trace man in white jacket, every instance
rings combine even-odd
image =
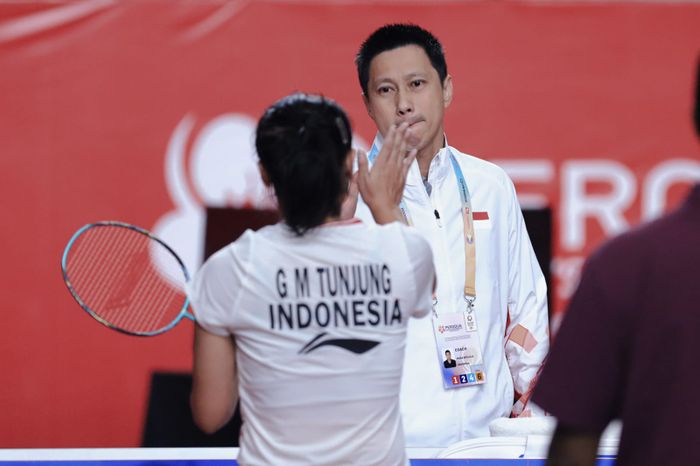
[[[411,131],[410,148],[417,150],[416,160],[409,170],[401,208],[406,221],[424,234],[432,246],[437,273],[433,314],[410,323],[401,392],[401,406],[407,443],[411,447],[444,447],[461,440],[489,435],[488,423],[500,417],[532,415],[535,407],[527,404],[534,381],[549,347],[546,283],[529,239],[512,182],[502,169],[491,163],[463,153],[448,145],[443,126],[444,114],[452,99],[453,83],[447,68],[441,44],[431,33],[415,25],[397,24],[382,27],[369,36],[360,48],[356,62],[365,105],[378,130],[369,157],[371,162],[382,146],[382,140],[392,124],[408,121]],[[361,200],[355,215],[370,222],[372,215]],[[457,363],[456,368],[444,368],[443,359],[448,349]]]

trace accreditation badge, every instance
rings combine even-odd
[[[485,383],[486,380],[479,336],[477,330],[474,313],[460,312],[456,313],[444,313],[433,318],[433,324],[439,364],[445,388],[457,388]]]

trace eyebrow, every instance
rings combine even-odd
[[[426,78],[425,73],[419,72],[414,71],[402,77],[403,80],[408,81],[417,78]],[[381,77],[374,80],[373,79],[372,84],[377,85],[386,82],[395,83],[395,79],[392,77]]]

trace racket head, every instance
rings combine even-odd
[[[64,281],[71,295],[88,314],[103,325],[126,334],[138,336],[155,336],[170,330],[184,317],[194,320],[187,310],[189,303],[184,288],[190,277],[184,264],[172,248],[145,229],[127,223],[115,221],[102,221],[85,225],[72,236],[63,253],[61,264]]]

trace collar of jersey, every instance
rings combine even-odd
[[[352,218],[343,220],[339,220],[325,223],[319,226],[322,227],[335,227],[359,224],[363,222],[358,218],[354,217]]]

